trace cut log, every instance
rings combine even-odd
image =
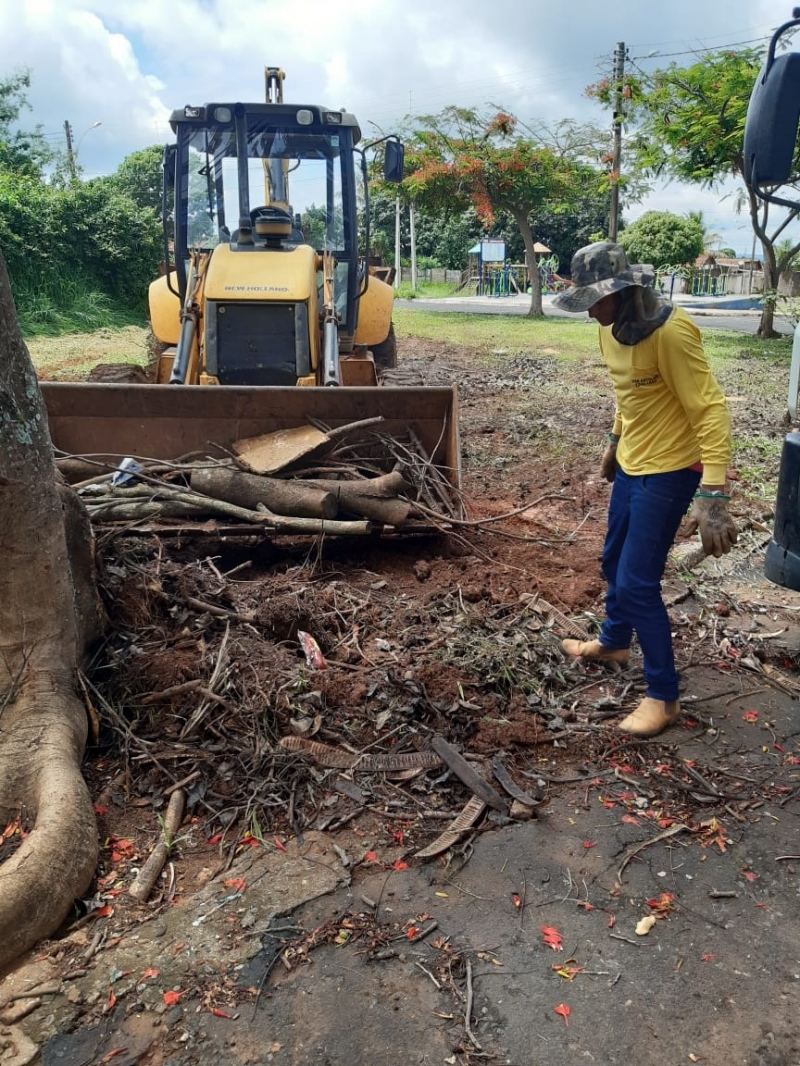
[[[300,481],[285,481],[247,473],[223,467],[194,470],[191,475],[191,488],[208,496],[254,510],[259,503],[264,504],[272,513],[292,517],[324,518],[331,519],[337,515],[337,503],[333,494],[318,487],[311,487]]]
[[[402,526],[410,517],[413,509],[411,503],[405,500],[384,498],[363,495],[347,483],[343,483],[334,497],[337,502],[339,511],[355,515],[388,525],[398,527]],[[355,481],[354,485],[361,484]]]
[[[104,474],[108,468],[102,464],[77,457],[65,457],[56,460],[56,465],[58,470],[69,484],[92,479]]]
[[[393,498],[409,490],[409,485],[400,472],[396,471],[391,473],[371,478],[363,478],[356,480],[344,480],[303,478],[301,483],[331,492],[338,492],[344,485],[363,496],[386,498]]]
[[[336,499],[339,511],[364,517],[383,524],[398,527],[404,525],[413,514],[413,504],[397,498],[400,493],[410,488],[400,472],[394,472],[376,478],[342,480],[324,479],[297,479],[290,484],[303,484],[330,491]]]

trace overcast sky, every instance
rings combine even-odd
[[[625,42],[630,57],[646,70],[675,61],[691,63],[693,50],[758,42],[791,16],[792,3],[779,0],[504,0],[267,0],[0,0],[0,77],[26,66],[32,75],[30,123],[39,123],[55,145],[65,145],[64,120],[70,121],[80,162],[86,177],[111,172],[131,152],[169,139],[168,114],[177,107],[213,100],[262,100],[264,64],[282,66],[286,72],[285,96],[289,101],[347,108],[359,117],[364,132],[388,131],[406,114],[432,113],[450,104],[482,107],[491,101],[528,120],[555,122],[563,118],[610,123],[609,113],[583,95],[585,86],[610,71],[616,42]],[[649,208],[677,211],[702,210],[709,228],[723,235],[723,243],[749,254],[752,237],[746,217],[736,217],[728,200],[691,186],[675,186],[655,192],[643,204],[622,206],[628,222]]]

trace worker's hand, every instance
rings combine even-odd
[[[610,483],[614,481],[617,470],[617,444],[609,441],[601,459],[600,471],[601,477],[605,480]]]
[[[699,530],[702,546],[706,555],[712,555],[717,558],[729,552],[738,539],[736,527],[728,511],[728,499],[724,496],[695,496],[689,515],[689,533],[693,534]]]

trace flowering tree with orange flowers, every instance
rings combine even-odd
[[[577,150],[574,137],[570,149],[554,140],[548,144],[506,111],[484,116],[475,110],[449,107],[436,115],[419,117],[406,145],[406,178],[403,184],[404,192],[426,212],[474,207],[484,224],[491,226],[497,212],[506,211],[514,218],[523,239],[531,282],[531,318],[543,315],[540,273],[534,248],[537,214],[545,208],[558,213],[570,211],[585,195],[598,196],[605,179]]]

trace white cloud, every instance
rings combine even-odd
[[[615,43],[625,41],[631,58],[642,65],[690,59],[690,49],[721,46],[761,38],[791,14],[785,0],[752,0],[745,6],[725,0],[674,0],[667,4],[644,4],[639,0],[616,0],[613,5],[587,0],[560,3],[549,0],[508,0],[502,5],[470,0],[237,0],[29,0],[8,0],[0,5],[0,77],[27,65],[35,78],[29,97],[35,119],[56,144],[63,143],[63,121],[70,119],[87,174],[112,171],[129,152],[167,139],[169,111],[193,101],[263,98],[263,64],[281,64],[287,73],[286,97],[299,102],[344,106],[358,115],[366,134],[375,126],[387,132],[408,113],[434,112],[449,104],[482,107],[490,101],[508,108],[525,120],[553,122],[566,117],[610,123],[610,115],[584,96],[585,86],[610,70]],[[740,247],[748,232],[746,220],[737,218],[726,201],[697,188],[680,187],[657,193],[624,213],[631,220],[648,207],[704,211],[717,231],[735,235],[744,222],[743,236],[725,241]]]

